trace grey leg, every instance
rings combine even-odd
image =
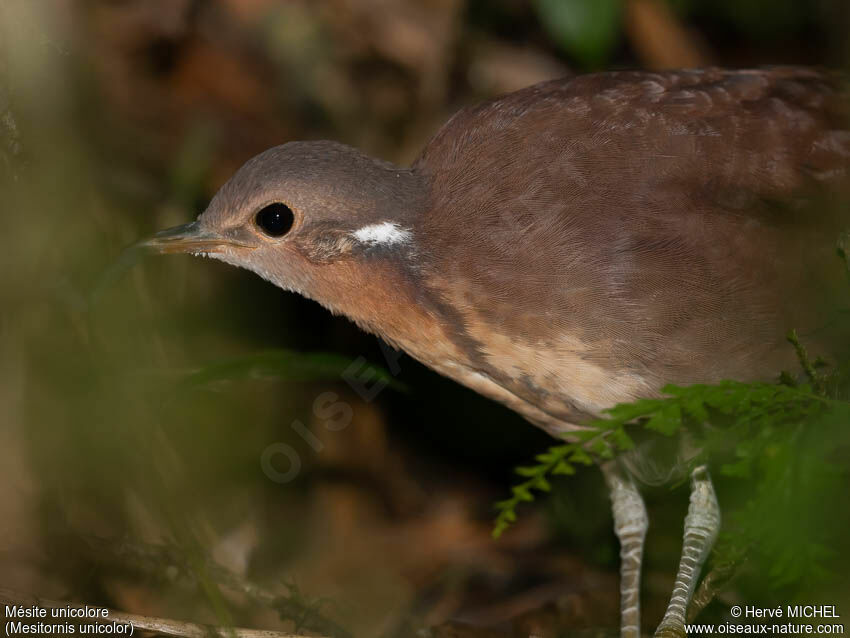
[[[632,479],[612,461],[603,465],[602,470],[611,495],[615,532],[620,542],[620,580],[621,638],[640,638],[640,582],[643,546],[648,526],[648,518],[643,500]]]
[[[656,638],[685,637],[685,621],[687,607],[693,595],[701,568],[715,541],[720,527],[720,512],[715,493],[707,468],[701,465],[692,472],[690,503],[684,526],[684,537],[682,554],[672,596],[666,612],[655,634]]]

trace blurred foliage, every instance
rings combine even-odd
[[[553,43],[562,50],[580,70],[594,70],[603,68],[614,60],[616,64],[622,64],[623,60],[617,60],[624,39],[647,38],[660,35],[665,26],[657,21],[670,10],[681,20],[707,23],[712,33],[722,33],[730,45],[736,40],[768,44],[785,39],[802,38],[805,44],[791,46],[795,54],[811,51],[813,33],[826,32],[831,36],[817,45],[831,47],[830,58],[840,63],[842,55],[846,55],[845,41],[840,34],[850,25],[850,13],[845,3],[828,1],[802,2],[798,0],[628,0],[534,0],[533,5],[540,22]],[[639,13],[650,16],[651,29],[643,31],[636,19]],[[653,65],[654,60],[644,60],[645,64]]]
[[[585,69],[600,69],[610,56],[621,32],[621,23],[623,8],[623,0],[597,0],[591,3],[584,0],[535,0],[535,6],[542,23],[555,42],[560,46]]]
[[[817,24],[824,16],[825,3],[813,2],[801,2],[797,0],[666,0],[681,14],[687,16],[701,15],[725,22],[750,37],[769,37]]]
[[[283,350],[256,352],[250,355],[216,362],[185,374],[180,386],[200,386],[248,379],[257,380],[314,381],[318,380],[339,379],[356,364],[357,360],[331,353],[302,353]],[[404,385],[398,382],[390,372],[382,368],[370,365],[371,374],[370,383],[382,382],[397,390],[405,389]]]

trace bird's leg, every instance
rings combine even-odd
[[[648,518],[643,500],[632,479],[614,461],[603,464],[602,469],[611,497],[615,531],[620,543],[620,576],[621,638],[640,638],[640,578],[644,540],[648,527]]]
[[[691,488],[690,503],[684,526],[684,536],[682,553],[671,599],[664,616],[655,634],[656,638],[684,637],[686,611],[694,592],[701,568],[715,541],[720,527],[720,512],[714,488],[706,466],[699,466],[691,473]]]

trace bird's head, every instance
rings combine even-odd
[[[253,271],[282,288],[298,292],[331,308],[359,319],[350,307],[352,294],[360,297],[371,288],[382,289],[392,284],[386,280],[404,278],[417,252],[414,224],[424,202],[426,190],[422,178],[411,171],[372,158],[352,148],[332,142],[292,142],[268,150],[246,162],[220,190],[196,221],[158,233],[142,245],[159,253],[188,253],[207,256]]]

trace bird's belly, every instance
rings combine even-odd
[[[602,364],[603,360],[610,359],[600,346],[587,344],[565,334],[553,341],[533,343],[515,339],[469,324],[468,333],[479,342],[482,361],[491,375],[505,388],[549,414],[566,419],[576,419],[577,415],[600,416],[602,411],[619,403],[653,394],[658,391],[644,378],[632,371]]]
[[[578,411],[561,408],[554,413],[550,413],[532,401],[527,400],[501,385],[486,374],[463,365],[452,362],[446,363],[425,363],[440,373],[483,395],[504,405],[522,416],[535,425],[542,428],[554,436],[560,437],[584,428],[582,423],[587,420],[587,416]]]
[[[433,313],[423,313],[416,331],[399,331],[394,334],[382,333],[422,363],[485,396],[505,405],[535,424],[557,435],[578,429],[609,407],[641,397],[657,395],[658,387],[626,365],[611,351],[614,347],[603,342],[586,343],[564,331],[548,333],[545,338],[533,339],[529,330],[510,336],[486,319],[462,298],[451,298],[457,291],[447,287],[449,304],[434,305],[439,309]]]
[[[483,333],[470,324],[466,324],[465,338],[476,343],[476,348],[431,348],[424,350],[402,338],[398,344],[410,354],[436,371],[513,410],[534,424],[557,436],[579,429],[589,420],[600,415],[605,408],[658,392],[648,382],[633,373],[607,369],[592,360],[593,350],[565,337],[560,343],[552,345],[527,343],[488,331]]]
[[[503,404],[536,425],[556,436],[580,429],[590,415],[578,410],[566,400],[554,401],[544,393],[533,394],[531,385],[524,383],[518,385],[510,380],[506,383],[475,364],[468,355],[469,351],[458,346],[444,327],[437,328],[435,323],[429,326],[427,339],[422,339],[421,331],[415,337],[410,333],[389,334],[385,332],[379,334],[430,368],[486,397]]]

